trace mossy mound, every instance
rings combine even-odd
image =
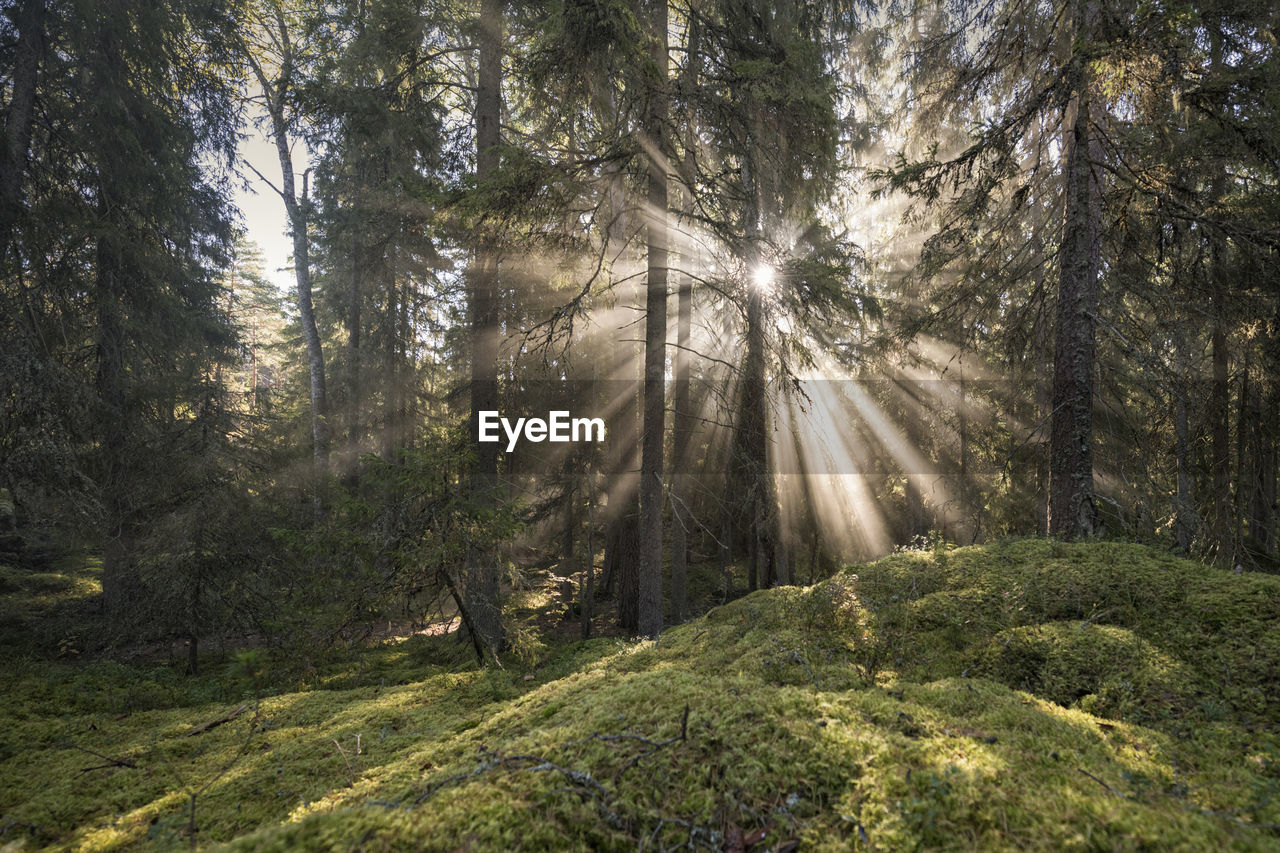
[[[1117,543],[1066,544],[1040,540],[1026,540],[985,547],[897,554],[858,569],[857,595],[876,626],[876,642],[892,648],[890,667],[900,677],[923,680],[957,674],[983,674],[1068,706],[1093,695],[1091,711],[1147,723],[1173,716],[1195,721],[1231,719],[1245,725],[1280,721],[1280,576],[1222,572],[1142,546]]]
[[[448,672],[426,662],[424,651],[389,646],[371,653],[364,684],[354,675],[319,680],[333,688],[284,691],[216,727],[190,734],[246,699],[131,711],[52,713],[45,698],[40,714],[18,714],[32,675],[15,681],[0,758],[0,840],[65,849],[167,849],[189,843],[191,792],[196,792],[197,842],[243,850],[601,849],[824,850],[996,849],[1077,850],[1270,850],[1280,843],[1280,754],[1267,703],[1275,685],[1256,676],[1266,667],[1265,596],[1276,592],[1275,579],[1225,575],[1138,547],[1020,542],[979,548],[895,555],[812,587],[756,592],[649,642],[592,641],[562,648],[531,669]],[[429,673],[411,684],[390,683],[416,661]],[[1229,683],[1209,683],[1224,664],[1235,674]]]
[[[1127,629],[1083,622],[1057,622],[1003,630],[981,649],[975,672],[1036,694],[1065,707],[1076,705],[1096,715],[1117,718],[1185,713],[1196,707],[1190,686],[1194,681],[1190,667],[1175,661]]]

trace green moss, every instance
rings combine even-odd
[[[1078,706],[1103,717],[1148,719],[1192,712],[1196,706],[1191,686],[1194,682],[1190,666],[1175,661],[1127,629],[1081,622],[1055,622],[1000,631],[980,652],[974,671],[1028,691],[1065,706]]]
[[[166,849],[185,844],[190,792],[211,783],[197,800],[198,841],[243,850],[647,849],[686,843],[721,849],[730,833],[767,830],[764,848],[795,839],[803,849],[1274,850],[1280,814],[1280,749],[1273,727],[1275,578],[1228,575],[1131,545],[1015,542],[987,547],[895,555],[813,587],[762,591],[730,603],[649,643],[602,639],[550,648],[501,670],[461,669],[447,658],[452,638],[424,638],[381,648],[314,673],[304,689],[277,680],[259,709],[191,738],[188,731],[233,709],[251,685],[234,679],[167,680],[157,672],[97,667],[42,672],[20,671],[6,702],[0,758],[0,806],[7,835],[56,849]],[[138,695],[133,711],[120,711],[130,676],[165,693]],[[136,764],[84,770],[104,762],[75,746]],[[216,702],[200,695],[224,684]]]
[[[82,634],[87,625],[91,631],[97,623],[96,601],[101,592],[101,568],[99,559],[78,554],[62,558],[47,570],[35,570],[0,562],[0,633],[0,650],[11,656],[35,653],[75,657],[84,645]]]

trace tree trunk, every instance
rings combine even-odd
[[[398,365],[400,302],[403,297],[398,291],[394,260],[389,247],[383,263],[383,274],[386,296],[383,368],[384,375],[382,457],[390,462],[397,448],[397,425],[401,391]]]
[[[957,412],[958,422],[959,457],[959,471],[958,494],[960,509],[960,521],[949,534],[951,540],[959,542],[964,536],[964,528],[974,517],[970,500],[969,480],[970,474],[968,466],[969,450],[967,407],[967,388],[962,353],[958,358],[958,385],[959,403]]]
[[[1232,516],[1233,528],[1232,533],[1233,551],[1240,556],[1245,555],[1245,520],[1252,508],[1250,502],[1256,477],[1256,454],[1251,458],[1247,455],[1250,449],[1256,451],[1256,447],[1250,447],[1253,441],[1253,421],[1251,407],[1251,398],[1254,389],[1250,380],[1251,360],[1251,344],[1246,339],[1242,343],[1241,352],[1243,360],[1240,383],[1236,404],[1235,462],[1237,477],[1237,485],[1233,497]]]
[[[717,549],[719,566],[721,573],[722,595],[725,602],[731,599],[734,595],[732,554],[730,544],[732,537],[732,528],[730,512],[726,507],[722,512],[721,523],[721,534]]]
[[[1224,236],[1211,228],[1207,231],[1209,251],[1209,266],[1207,273],[1210,292],[1212,324],[1210,336],[1212,361],[1208,413],[1210,424],[1210,464],[1212,472],[1213,508],[1213,534],[1215,549],[1215,562],[1221,567],[1231,567],[1235,562],[1234,544],[1232,534],[1232,513],[1229,408],[1230,404],[1229,363],[1225,272],[1223,268]],[[1224,41],[1222,20],[1210,21],[1209,32],[1211,69],[1216,73],[1221,69]],[[1226,191],[1226,178],[1219,165],[1211,181],[1209,192],[1211,205],[1219,203]]]
[[[32,128],[32,117],[35,99],[38,67],[44,48],[44,26],[45,0],[26,0],[18,17],[20,30],[14,56],[14,65],[12,71],[12,92],[5,118],[3,157],[0,161],[0,263],[4,262],[19,213],[22,181],[26,166]]]
[[[324,355],[314,315],[309,264],[309,206],[306,173],[304,173],[302,195],[298,196],[285,112],[289,81],[285,73],[274,83],[268,79],[260,62],[250,54],[248,60],[260,85],[271,124],[271,132],[282,174],[282,183],[279,191],[289,220],[294,252],[296,305],[307,351],[310,379],[313,449],[317,472],[327,471],[329,460],[329,435],[327,421],[327,402]],[[293,46],[286,40],[280,47],[282,65],[287,69],[293,61]],[[276,21],[282,34],[287,34],[289,26],[278,11]]]
[[[1249,502],[1247,508],[1242,507],[1241,513],[1248,512],[1248,534],[1252,547],[1266,554],[1270,551],[1269,536],[1271,509],[1267,486],[1267,472],[1274,468],[1273,448],[1263,415],[1263,396],[1259,381],[1250,383],[1248,394],[1247,417],[1247,428],[1249,439],[1249,451],[1246,464],[1240,464],[1242,485],[1246,483],[1244,476],[1247,469],[1248,477],[1245,493]]]
[[[1187,394],[1184,387],[1179,387],[1176,391],[1175,409],[1176,475],[1175,524],[1178,547],[1182,553],[1189,554],[1193,543],[1196,527],[1195,518],[1190,435]]]
[[[288,217],[291,224],[295,271],[296,300],[308,358],[314,458],[318,472],[326,471],[329,463],[329,437],[327,423],[327,400],[324,355],[313,308],[311,279],[309,270],[308,201],[306,194],[306,179],[304,174],[303,194],[300,199],[296,197],[292,158],[288,148],[285,128],[282,118],[276,127],[276,143],[283,175],[283,189]]]
[[[493,235],[481,234],[470,279],[470,330],[472,363],[469,430],[475,456],[471,479],[472,500],[480,507],[494,507],[497,502],[497,443],[479,442],[479,412],[498,409],[497,368],[499,325],[495,300],[498,270],[497,246]],[[476,165],[478,179],[482,180],[498,168],[501,112],[501,75],[503,0],[482,0],[480,15],[478,78],[475,107]],[[499,572],[495,555],[472,547],[467,554],[468,568],[463,599],[472,621],[477,643],[490,655],[504,650],[506,643],[499,602]]]
[[[691,361],[690,354],[692,319],[692,276],[686,271],[678,277],[677,348],[673,356],[675,379],[673,409],[672,496],[671,595],[673,622],[682,623],[687,616],[688,527],[693,521],[689,508],[688,476],[683,472],[692,462],[687,458],[694,425],[691,395]],[[684,158],[681,163],[683,188],[682,205],[686,221],[693,210],[696,179],[697,126],[691,113],[685,117]],[[698,84],[700,60],[700,21],[695,17],[690,24],[683,84],[687,92]],[[696,267],[697,249],[690,248],[681,254],[687,268]]]
[[[1277,514],[1277,456],[1277,420],[1280,416],[1280,397],[1273,389],[1267,396],[1262,422],[1260,439],[1262,443],[1259,465],[1260,484],[1258,493],[1260,504],[1258,515],[1259,527],[1258,535],[1265,553],[1274,558],[1277,554],[1276,518]],[[1274,387],[1274,377],[1271,381]]]
[[[105,613],[117,625],[135,612],[142,591],[133,563],[134,522],[131,516],[131,441],[134,413],[129,403],[126,369],[129,267],[129,242],[123,217],[126,191],[119,181],[128,171],[120,147],[101,140],[97,153],[97,240],[94,296],[96,315],[96,390],[100,407],[97,419],[101,470],[98,486],[101,494],[104,528],[102,589]],[[93,63],[98,126],[109,127],[121,121],[128,111],[124,99],[124,70],[112,29],[102,31]]]
[[[744,194],[745,251],[744,264],[746,278],[746,348],[739,383],[738,409],[730,470],[730,493],[743,495],[744,511],[738,516],[740,529],[735,541],[745,541],[748,554],[748,591],[772,584],[772,551],[777,514],[767,463],[767,407],[763,283],[756,280],[760,262],[758,242],[761,216],[761,192],[755,139],[747,139],[742,167]]]
[[[605,597],[616,595],[619,626],[631,634],[638,630],[638,588],[639,484],[634,451],[640,440],[638,428],[641,384],[636,383],[636,393],[623,400],[609,427],[610,445],[609,481],[614,484],[608,498],[602,588]],[[629,225],[623,172],[620,163],[608,165],[610,222],[607,235],[607,255],[611,268],[611,278],[615,292],[620,288],[626,295],[618,295],[619,304],[626,302],[639,310],[640,289],[624,258]],[[626,383],[635,380],[637,367],[643,360],[641,345],[635,345],[632,358],[625,358],[626,349],[621,347],[614,351],[624,354],[624,363],[618,368],[626,374]],[[617,110],[612,91],[606,105],[610,113]]]
[[[99,417],[102,461],[101,493],[105,526],[102,584],[104,608],[109,618],[117,622],[135,607],[138,589],[132,563],[132,523],[128,516],[130,487],[127,463],[129,427],[125,382],[124,352],[126,347],[123,265],[119,237],[108,224],[108,232],[98,239],[95,298],[97,318],[97,359],[96,388],[101,408]],[[98,211],[104,221],[109,221],[114,196],[108,187],[101,186]]]
[[[742,373],[740,407],[736,428],[737,452],[742,478],[742,492],[747,498],[746,531],[750,556],[748,570],[748,590],[753,591],[762,586],[769,587],[772,577],[762,576],[762,569],[767,568],[767,562],[764,558],[766,531],[773,511],[769,501],[767,454],[764,337],[762,295],[758,287],[751,283],[748,294],[747,317],[747,349]]]
[[[590,639],[592,632],[592,623],[595,599],[594,582],[594,558],[595,554],[594,543],[594,516],[592,499],[588,496],[586,527],[585,558],[583,562],[583,579],[579,594],[581,639]]]
[[[647,260],[643,425],[640,496],[640,550],[638,631],[644,636],[656,638],[663,628],[662,567],[663,456],[665,436],[665,372],[668,282],[668,184],[665,137],[667,114],[667,0],[650,0],[653,38],[652,57],[658,75],[647,95],[646,132],[650,146],[648,157],[648,206],[646,228]]]
[[[1214,521],[1215,563],[1227,568],[1233,564],[1234,557],[1231,531],[1232,501],[1231,495],[1229,429],[1229,359],[1224,326],[1222,321],[1221,293],[1214,300],[1215,317],[1211,335],[1212,361],[1212,381],[1209,403],[1212,484],[1214,508]]]
[[[363,426],[361,414],[362,299],[362,273],[361,264],[363,259],[358,239],[353,236],[351,243],[351,260],[348,310],[346,320],[348,334],[347,353],[348,357],[347,372],[347,434],[349,462],[349,471],[358,472],[360,449],[363,439]]]
[[[412,414],[415,410],[418,397],[415,373],[413,369],[413,354],[409,343],[414,340],[415,332],[413,325],[413,292],[410,288],[410,279],[407,275],[402,288],[399,310],[398,361],[400,374],[398,389],[399,405],[397,411],[396,425],[397,447],[401,449],[412,449],[414,441]]]
[[[1093,438],[1092,419],[1098,277],[1101,248],[1101,172],[1093,161],[1102,156],[1091,126],[1091,83],[1083,55],[1073,55],[1068,73],[1073,94],[1065,119],[1064,162],[1064,215],[1060,255],[1060,277],[1056,322],[1050,460],[1050,534],[1065,539],[1087,538],[1100,532],[1093,477]],[[1097,9],[1087,0],[1077,0],[1074,11],[1075,42],[1091,38],[1091,25]]]

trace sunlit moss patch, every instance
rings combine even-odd
[[[758,591],[644,643],[603,639],[557,646],[485,671],[449,664],[449,637],[400,642],[310,677],[306,687],[268,680],[266,690],[234,677],[189,679],[104,664],[57,670],[45,681],[33,668],[15,670],[0,752],[0,806],[6,842],[56,849],[170,849],[195,843],[244,850],[432,850],[732,848],[739,837],[771,850],[1039,849],[1273,849],[1280,840],[1280,757],[1274,730],[1276,578],[1225,574],[1133,545],[1017,542],[978,548],[900,554],[846,571],[816,587]],[[191,732],[244,706],[219,726]]]

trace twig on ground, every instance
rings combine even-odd
[[[250,706],[247,704],[242,704],[224,716],[207,722],[196,727],[187,734],[188,737],[198,735],[212,729],[231,721]]]
[[[83,773],[113,767],[122,767],[132,769],[138,769],[137,765],[132,762],[125,759],[115,758],[87,748],[71,744],[70,748],[77,750],[101,759],[109,763],[100,765],[84,768],[79,772]]]
[[[355,783],[355,776],[353,768],[345,753],[337,739],[331,739],[335,745],[346,766],[348,775],[348,787],[353,787]]]

